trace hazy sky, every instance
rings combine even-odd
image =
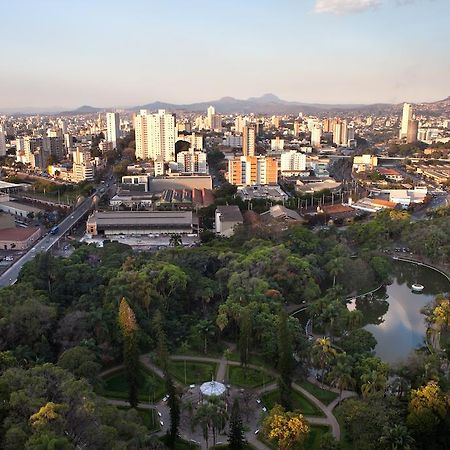
[[[0,39],[2,51],[0,61],[0,109],[31,107],[75,107],[85,104],[104,107],[116,105],[137,105],[157,100],[182,103],[211,100],[224,96],[245,98],[271,92],[287,100],[328,103],[388,102],[437,100],[450,95],[450,0],[226,0],[17,0],[1,7]]]

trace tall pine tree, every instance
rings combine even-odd
[[[292,337],[289,329],[287,312],[283,310],[279,317],[278,340],[278,351],[279,357],[278,368],[280,376],[278,381],[281,405],[287,410],[291,410],[292,404],[291,397],[292,399],[292,376],[294,363],[293,358]]]
[[[246,440],[245,442],[242,420],[240,412],[239,402],[237,398],[235,398],[233,403],[232,408],[229,425],[228,444],[229,442],[228,448],[232,450],[241,450],[245,448]]]
[[[180,400],[176,388],[172,379],[168,372],[165,373],[166,383],[166,390],[168,397],[167,403],[170,411],[170,428],[168,432],[168,444],[169,448],[175,448],[176,442],[177,440],[180,421]]]
[[[125,298],[122,298],[119,305],[118,323],[122,333],[124,343],[123,352],[123,357],[129,390],[128,396],[129,402],[132,407],[136,407],[138,403],[138,377],[139,367],[138,356],[137,333],[138,327],[136,322],[135,315],[132,309]]]

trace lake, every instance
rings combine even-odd
[[[450,292],[450,282],[440,273],[427,267],[399,261],[393,261],[392,283],[376,292],[372,297],[359,298],[348,305],[350,310],[356,308],[364,313],[365,328],[373,334],[377,341],[375,351],[378,356],[387,362],[393,364],[397,362],[404,361],[413,350],[423,345],[426,331],[425,317],[421,312],[422,308],[431,302],[437,294]],[[424,290],[420,293],[413,293],[410,288],[415,282],[424,285]]]

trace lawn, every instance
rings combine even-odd
[[[326,405],[330,404],[334,399],[338,397],[339,394],[328,390],[323,389],[316,385],[307,381],[304,381],[298,384]]]
[[[143,402],[156,401],[160,400],[165,395],[165,388],[164,381],[153,373],[149,372],[145,368],[141,366],[139,371],[138,380],[138,399]],[[120,370],[104,378],[104,387],[98,393],[106,397],[128,400],[128,385],[124,370]]]
[[[175,444],[175,450],[195,450],[199,449],[199,446],[193,443],[178,438]],[[159,439],[166,445],[167,437],[168,436],[164,436]]]
[[[207,363],[187,361],[170,361],[168,368],[170,374],[180,382],[188,385],[191,384],[199,384],[210,380],[216,375],[217,369],[217,365],[213,363]]]
[[[293,410],[297,410],[305,415],[312,416],[319,416],[323,417],[324,413],[317,407],[299,392],[292,390],[292,400]],[[262,398],[264,404],[268,410],[272,409],[275,404],[279,403],[279,393],[278,389],[263,395]]]
[[[273,381],[273,377],[265,372],[261,370],[257,370],[252,368],[244,368],[240,366],[228,366],[228,382],[232,385],[239,386],[247,388],[254,388],[269,383]]]

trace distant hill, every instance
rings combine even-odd
[[[268,93],[260,97],[251,97],[245,100],[231,97],[224,97],[219,99],[206,102],[187,104],[173,104],[159,101],[134,107],[129,109],[136,111],[142,109],[154,110],[159,109],[166,109],[170,111],[184,111],[201,112],[206,111],[207,107],[211,105],[215,107],[217,113],[224,114],[238,113],[247,114],[251,113],[262,114],[297,114],[301,112],[308,114],[315,114],[329,112],[343,112],[358,111],[370,113],[380,112],[392,108],[393,105],[387,104],[366,105],[360,104],[323,104],[307,103],[283,100],[273,94]]]
[[[89,114],[91,114],[101,112],[105,110],[104,108],[100,108],[94,107],[88,105],[84,105],[74,110],[61,112],[60,114],[65,115]]]

